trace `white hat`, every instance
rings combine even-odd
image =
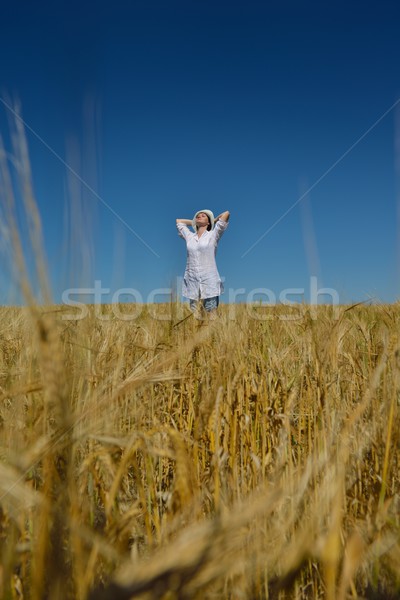
[[[193,218],[192,223],[193,230],[196,231],[196,218],[199,213],[205,213],[209,217],[211,224],[211,229],[213,229],[214,225],[214,215],[212,211],[208,209],[204,209],[196,212]]]

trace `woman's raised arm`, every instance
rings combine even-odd
[[[181,223],[189,226],[192,225],[192,220],[186,219],[176,219],[176,224]]]
[[[230,216],[230,212],[228,211],[226,211],[222,213],[215,218],[215,222],[219,220],[219,219],[224,221],[228,221]]]

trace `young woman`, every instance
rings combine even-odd
[[[187,260],[183,283],[182,295],[190,300],[190,309],[195,312],[199,302],[207,312],[215,310],[219,303],[219,297],[223,290],[223,286],[217,268],[215,257],[218,243],[228,224],[230,214],[227,210],[215,218],[211,210],[206,209],[196,212],[192,220],[184,219],[175,219],[179,235],[186,241],[187,253]],[[192,225],[194,232],[189,231],[188,225]]]

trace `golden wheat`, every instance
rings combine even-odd
[[[175,328],[145,312],[133,322],[96,320],[93,307],[85,320],[64,322],[61,312],[43,316],[40,311],[2,308],[0,353],[2,486],[2,594],[15,588],[15,574],[26,597],[88,597],[92,588],[92,597],[142,597],[313,598],[346,598],[348,594],[365,598],[372,588],[394,598],[399,589],[399,382],[399,310],[398,306],[342,308],[338,320],[327,307],[319,307],[316,321],[302,308],[296,320],[284,320],[281,308],[269,309],[268,320],[257,320],[243,307],[221,307],[218,319],[200,328],[191,317]]]

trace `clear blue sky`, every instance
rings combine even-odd
[[[400,134],[400,4],[394,1],[299,2],[295,1],[163,1],[64,2],[54,1],[2,3],[0,27],[0,98],[19,97],[27,130],[36,196],[42,214],[45,242],[55,301],[59,301],[64,287],[92,284],[96,278],[113,292],[119,288],[136,288],[145,300],[152,289],[170,286],[185,269],[185,244],[176,234],[175,217],[190,218],[197,209],[231,210],[230,227],[220,243],[217,260],[226,288],[268,288],[278,296],[286,288],[304,288],[307,299],[310,275],[317,275],[321,286],[336,288],[342,302],[374,299],[391,303],[399,298],[398,222],[399,176],[395,169],[395,137]],[[7,107],[0,105],[0,129],[7,144]],[[0,301],[7,302],[12,294],[4,275]],[[68,167],[77,172],[85,184],[80,183]]]

